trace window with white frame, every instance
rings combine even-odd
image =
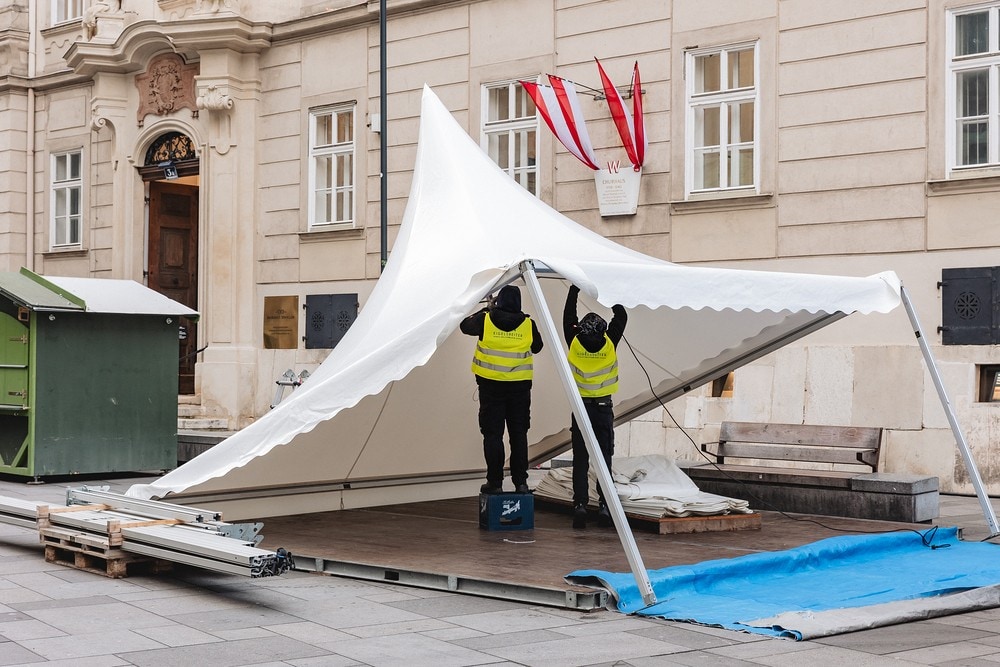
[[[517,80],[487,84],[483,86],[482,146],[492,160],[532,194],[538,194],[537,164],[538,120],[534,101]]]
[[[313,231],[354,225],[355,199],[355,106],[351,104],[315,109],[310,112],[309,131],[309,226]]]
[[[962,169],[1000,165],[1000,65],[1000,3],[992,3],[949,12],[947,43],[947,109],[948,119],[947,138],[950,169]]]
[[[81,247],[82,205],[82,152],[75,151],[52,155],[51,168],[51,244],[52,249],[77,248]]]
[[[759,180],[758,107],[757,44],[752,44],[693,50],[686,54],[686,188],[688,193],[756,189]]]
[[[81,18],[83,14],[83,4],[84,0],[52,0],[52,23],[55,24]]]

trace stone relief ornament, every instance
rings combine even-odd
[[[234,0],[197,0],[195,13],[210,13],[231,12],[239,12],[238,3]]]
[[[153,58],[144,73],[137,76],[135,82],[140,94],[140,103],[137,112],[137,119],[141,127],[146,114],[152,114],[160,116],[168,115],[185,107],[197,115],[198,105],[194,95],[194,78],[199,67],[186,64],[178,54],[168,53]]]

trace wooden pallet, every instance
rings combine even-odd
[[[111,578],[123,578],[140,568],[144,571],[157,573],[171,570],[173,564],[168,561],[136,555],[123,551],[120,547],[112,545],[108,538],[93,534],[54,527],[39,528],[40,539],[44,546],[45,561],[102,575]]]
[[[661,534],[678,534],[746,530],[761,530],[761,515],[756,512],[745,514],[732,514],[701,516],[656,518],[625,512],[626,517],[631,528]],[[572,503],[564,500],[536,494],[535,499],[536,506],[540,506],[566,513],[572,510]]]

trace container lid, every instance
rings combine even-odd
[[[20,273],[0,272],[0,293],[18,303],[37,311],[76,311],[100,313],[161,315],[185,316],[197,320],[198,312],[132,280],[42,276],[22,267]]]

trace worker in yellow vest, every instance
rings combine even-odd
[[[521,295],[518,287],[509,285],[502,288],[491,305],[465,318],[459,326],[462,332],[479,338],[472,361],[472,370],[477,380],[479,399],[479,424],[483,439],[484,456],[487,467],[487,482],[481,486],[481,493],[501,493],[503,489],[505,451],[503,437],[506,426],[510,447],[510,470],[515,493],[528,493],[528,446],[527,433],[530,426],[530,411],[533,370],[532,356],[542,350],[543,344],[535,323],[521,309]]]
[[[610,323],[594,312],[587,313],[581,321],[577,319],[578,286],[572,285],[566,299],[563,320],[564,334],[569,347],[568,360],[607,468],[611,470],[614,451],[614,416],[612,396],[618,389],[618,365],[616,348],[623,336],[627,321],[627,311],[619,303],[612,307],[613,317]],[[573,528],[586,528],[589,497],[589,454],[574,415],[571,419],[571,431],[573,458]],[[612,526],[612,520],[606,504],[603,489],[598,485],[599,503],[598,526]]]

